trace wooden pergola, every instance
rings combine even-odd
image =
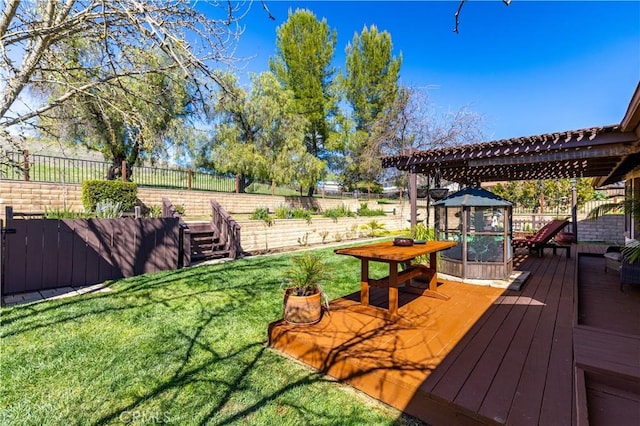
[[[622,132],[619,125],[607,126],[525,137],[512,138],[471,145],[424,151],[416,151],[400,155],[386,157],[382,159],[383,168],[395,167],[399,170],[433,176],[438,170],[442,179],[463,184],[512,180],[528,180],[591,177],[605,177],[603,184],[613,183],[623,179],[624,175],[640,163],[640,149],[637,136],[632,132]]]
[[[634,131],[627,130],[627,126],[621,125],[606,126],[532,136],[506,139],[470,145],[423,151],[414,151],[383,158],[382,163],[385,168],[393,167],[410,173],[409,189],[411,204],[411,224],[413,229],[417,221],[417,210],[416,199],[417,191],[416,178],[417,174],[432,176],[438,174],[442,179],[464,185],[475,185],[484,182],[592,177],[597,178],[598,185],[602,186],[624,180],[624,176],[640,164],[640,140]],[[576,199],[574,190],[572,202],[575,223]]]

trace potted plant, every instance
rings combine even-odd
[[[429,186],[427,185],[421,185],[417,187],[416,194],[417,198],[426,198],[429,194]]]
[[[311,252],[308,252],[302,255],[292,258],[293,266],[287,271],[288,279],[288,287],[285,291],[284,298],[284,320],[290,324],[303,325],[308,325],[317,323],[321,320],[323,306],[328,309],[328,298],[322,289],[321,284],[327,279],[325,265],[319,257]]]
[[[447,197],[448,193],[448,188],[434,187],[429,190],[429,196],[435,201],[439,201]]]

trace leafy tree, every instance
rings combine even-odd
[[[285,87],[293,91],[295,97],[297,112],[307,118],[307,125],[304,139],[307,151],[318,159],[324,159],[326,155],[326,146],[330,131],[329,124],[330,118],[335,112],[336,106],[335,87],[333,77],[336,71],[330,65],[333,58],[336,40],[336,31],[330,29],[325,18],[320,22],[310,10],[299,9],[294,12],[289,11],[288,20],[277,29],[276,46],[277,51],[270,61],[270,69]],[[308,195],[312,196],[318,176],[309,175],[307,179],[309,183]]]
[[[541,210],[543,207],[546,212],[552,212],[564,203],[570,203],[571,199],[571,179],[561,179],[557,180],[547,180],[511,181],[504,184],[499,183],[492,187],[492,192],[522,207]],[[597,193],[591,186],[591,179],[585,178],[576,179],[577,205],[581,206],[595,198]]]
[[[215,67],[222,62],[231,62],[235,37],[241,32],[236,20],[242,15],[241,4],[226,2],[219,8],[195,9],[191,0],[150,0],[146,1],[130,0],[109,1],[99,0],[36,0],[30,1],[6,0],[0,18],[0,138],[4,146],[20,149],[24,141],[39,121],[34,119],[50,113],[53,108],[65,104],[81,94],[101,98],[95,105],[110,105],[112,90],[94,90],[104,86],[116,86],[121,79],[148,75],[165,76],[171,81],[177,73],[195,89],[190,93],[192,105],[204,108],[207,94],[212,85],[217,82]],[[82,56],[81,61],[62,61],[60,55],[73,39],[82,41],[82,51],[92,51],[91,55]],[[139,61],[139,52],[156,52],[162,50],[168,60],[155,63]],[[125,123],[134,122],[136,111],[120,111],[126,118]],[[0,162],[9,164],[9,159],[0,157]]]
[[[344,78],[345,97],[352,108],[355,124],[355,135],[345,143],[345,155],[351,158],[344,174],[345,183],[352,185],[356,182],[363,181],[368,185],[376,181],[381,171],[379,144],[380,140],[380,130],[396,118],[398,111],[394,106],[399,91],[398,82],[402,57],[393,57],[391,36],[387,31],[380,32],[373,24],[370,28],[364,27],[361,34],[355,34],[352,41],[346,48],[346,74]]]
[[[254,179],[269,180],[274,184],[287,184],[293,182],[309,185],[309,176],[316,180],[325,164],[307,152],[304,143],[306,120],[296,112],[295,100],[292,91],[283,88],[272,73],[266,72],[252,77],[252,88],[250,94],[239,87],[236,78],[230,74],[225,77],[227,90],[221,91],[215,109],[219,119],[215,126],[215,134],[211,147],[205,148],[204,157],[207,164],[222,172],[230,172],[239,176],[239,190],[243,191],[249,181]]]
[[[167,146],[175,144],[187,134],[182,128],[187,128],[191,109],[191,94],[187,82],[174,70],[160,73],[155,71],[137,75],[123,76],[113,79],[107,84],[89,88],[60,105],[55,107],[48,113],[39,117],[40,126],[50,135],[67,142],[84,146],[89,149],[102,152],[105,158],[119,166],[124,160],[130,165],[165,156]],[[58,61],[80,63],[92,61],[92,55],[101,54],[79,39],[72,39],[63,44],[63,49],[58,56]],[[169,58],[162,52],[148,52],[138,51],[132,68],[154,70],[162,67],[171,68]],[[102,79],[105,71],[101,69],[90,71],[79,66],[73,73],[75,80]],[[60,86],[43,89],[50,92],[50,96],[57,97]],[[45,71],[43,75],[47,80],[55,78],[55,71]]]

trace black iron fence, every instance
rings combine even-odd
[[[2,165],[0,169],[0,179],[40,182],[67,183],[81,183],[85,180],[100,179],[105,179],[114,165],[108,162],[32,154],[26,152],[7,152],[6,154],[13,163],[20,167],[12,167],[8,165]],[[202,172],[189,169],[169,168],[142,166],[132,166],[131,171],[131,180],[141,187],[154,187],[178,189],[200,190],[222,192],[235,192],[235,180],[233,176]]]
[[[79,184],[86,180],[104,179],[113,173],[114,168],[123,167],[109,162],[32,154],[25,150],[24,152],[4,152],[9,159],[16,167],[5,164],[0,165],[0,180],[5,180]],[[174,189],[182,189],[221,192],[236,192],[235,175],[210,173],[183,168],[166,168],[155,166],[127,166],[131,168],[125,174],[139,186]],[[245,188],[245,192],[259,194],[271,194],[283,196],[301,196],[307,193],[306,188],[301,188],[291,185],[272,187],[271,183],[255,181]],[[319,186],[313,196],[332,198],[355,198],[361,200],[378,199],[389,195],[363,192],[332,191],[325,191]],[[118,170],[118,176],[123,174]]]

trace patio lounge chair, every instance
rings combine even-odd
[[[640,285],[640,263],[637,262],[633,264],[628,263],[624,258],[621,264],[620,272],[621,276],[620,286],[620,290],[623,291],[623,287],[625,284],[632,285]]]
[[[530,252],[537,252],[538,256],[542,256],[544,247],[567,247],[568,251],[570,246],[564,245],[550,244],[551,240],[566,226],[571,222],[564,220],[553,220],[545,225],[532,236],[527,238],[516,238],[512,240],[512,245],[514,248],[523,247],[528,247]],[[568,258],[571,252],[567,251]]]

